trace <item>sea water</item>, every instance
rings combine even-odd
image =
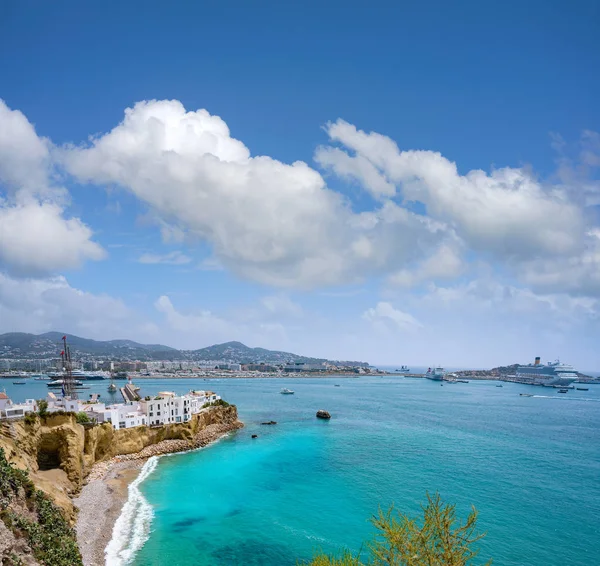
[[[317,551],[336,552],[345,547],[358,552],[375,534],[368,518],[393,504],[397,510],[418,516],[427,493],[439,492],[444,500],[456,504],[458,515],[465,518],[473,504],[479,511],[478,526],[488,534],[479,544],[482,559],[492,557],[498,565],[600,565],[600,386],[589,385],[589,391],[570,390],[566,395],[546,388],[488,381],[450,384],[396,376],[378,377],[307,379],[139,380],[144,395],[166,390],[212,389],[237,406],[246,427],[206,449],[160,458],[147,465],[145,479],[134,485],[109,550],[109,565],[291,566],[308,559]],[[329,422],[316,419],[315,412],[322,407],[333,415]],[[283,386],[295,390],[295,395],[280,395]],[[93,391],[107,385],[91,383]],[[278,425],[260,425],[274,419]]]
[[[308,559],[317,551],[336,552],[346,547],[358,552],[375,532],[368,519],[382,506],[417,515],[427,493],[439,492],[445,501],[456,503],[459,515],[465,518],[473,504],[479,510],[479,528],[489,534],[480,544],[482,558],[493,557],[498,565],[539,565],[600,564],[600,387],[561,394],[554,390],[511,384],[498,388],[495,382],[471,382],[467,384],[446,384],[422,379],[369,377],[355,379],[223,380],[210,386],[236,405],[247,427],[208,449],[160,459],[157,467],[139,487],[154,513],[149,539],[133,559],[136,565],[286,566]],[[320,407],[332,413],[331,421],[317,420],[314,415]],[[295,390],[295,395],[280,395],[282,386]],[[268,420],[277,420],[277,425],[260,425]],[[536,397],[521,397],[522,392],[533,393]]]

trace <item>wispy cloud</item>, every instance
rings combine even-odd
[[[342,291],[324,291],[320,292],[320,295],[330,297],[343,298],[352,297],[360,294],[365,292],[365,288],[360,288],[358,289]]]
[[[406,331],[421,328],[423,325],[410,314],[399,310],[395,308],[388,302],[379,302],[374,308],[370,308],[364,312],[363,317],[375,325],[380,326],[384,323],[389,323],[398,329]]]
[[[139,263],[148,264],[157,264],[180,265],[189,264],[193,259],[180,251],[174,251],[164,255],[145,253],[138,260]]]

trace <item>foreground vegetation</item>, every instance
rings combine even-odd
[[[486,535],[476,533],[477,512],[474,507],[463,525],[457,518],[455,505],[444,504],[438,494],[431,496],[427,493],[427,504],[422,506],[423,518],[421,522],[404,514],[396,514],[392,508],[386,512],[381,511],[371,520],[378,532],[373,542],[367,545],[368,551],[365,563],[360,556],[346,552],[339,556],[317,555],[308,566],[466,566],[472,564],[479,552],[473,545]],[[490,559],[485,565],[492,564]]]
[[[46,566],[82,566],[82,561],[77,544],[75,532],[69,525],[59,508],[43,493],[35,488],[27,473],[12,466],[6,459],[4,450],[0,448],[0,519],[17,540],[24,540],[37,561]],[[5,556],[0,556],[1,564],[8,566],[16,566],[23,563],[18,551],[14,550]]]

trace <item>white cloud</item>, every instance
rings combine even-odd
[[[192,258],[179,251],[174,251],[167,254],[161,255],[145,253],[138,260],[139,263],[148,264],[157,264],[180,265],[184,265],[191,262]]]
[[[591,231],[588,235],[588,245],[584,253],[567,258],[556,259],[552,258],[543,258],[535,259],[520,265],[518,272],[520,279],[536,291],[542,293],[569,293],[575,296],[581,296],[600,297],[600,231]]]
[[[455,247],[445,243],[436,249],[432,255],[410,269],[402,269],[390,275],[388,282],[394,286],[410,288],[418,285],[422,283],[443,279],[453,279],[459,276],[464,270],[464,263]]]
[[[33,126],[22,113],[16,110],[11,110],[1,98],[0,101],[0,184],[12,190],[26,191],[30,193],[45,193],[49,186],[50,164],[50,155],[49,148],[51,144],[46,139],[38,137]]]
[[[68,195],[64,189],[53,182],[53,172],[50,154],[51,143],[45,139],[38,137],[33,126],[21,112],[9,109],[0,99],[0,191],[3,187],[8,197],[3,199],[0,192],[0,269],[22,276],[41,276],[80,266],[86,259],[97,260],[105,258],[105,251],[96,243],[91,240],[92,232],[79,218],[64,218],[65,204]]]
[[[540,255],[549,256],[577,254],[583,247],[584,220],[580,209],[568,200],[563,192],[546,190],[535,178],[524,169],[506,168],[495,170],[490,174],[475,169],[464,175],[459,174],[456,164],[434,151],[400,151],[394,141],[377,133],[367,133],[341,120],[328,125],[327,130],[331,141],[340,143],[356,155],[340,158],[341,150],[319,149],[316,157],[323,162],[323,156],[336,155],[326,163],[342,176],[352,175],[372,192],[379,193],[384,179],[400,186],[405,199],[424,203],[430,216],[444,222],[448,222],[472,249],[491,254],[503,259],[529,259]],[[363,167],[364,160],[369,161],[380,175],[374,177],[374,170]],[[358,164],[353,168],[350,160],[358,160]]]
[[[20,331],[38,333],[57,330],[97,339],[110,339],[139,335],[142,329],[137,326],[132,312],[121,300],[105,295],[96,295],[71,287],[64,277],[57,277],[46,279],[14,279],[0,272],[0,333]]]
[[[585,319],[594,320],[600,316],[600,300],[588,297],[573,297],[563,293],[538,294],[530,289],[503,284],[491,278],[484,278],[449,287],[439,287],[431,284],[427,293],[415,302],[433,309],[448,308],[466,313],[468,309],[472,312],[499,314],[521,321],[529,319],[528,323],[535,320],[537,325],[542,320],[545,324],[556,323],[561,325],[569,322],[577,323]]]
[[[0,266],[6,266],[11,273],[23,276],[41,276],[61,270],[80,266],[86,259],[97,260],[105,258],[105,252],[99,245],[91,240],[92,231],[77,218],[64,219],[62,208],[55,204],[31,199],[24,203],[4,207],[0,201]]]
[[[245,277],[274,286],[306,288],[357,281],[370,272],[383,272],[400,267],[444,238],[443,231],[422,218],[390,203],[366,215],[353,213],[341,195],[328,189],[319,173],[300,161],[289,165],[265,156],[252,157],[243,143],[231,137],[228,127],[222,119],[203,110],[188,113],[179,101],[151,101],[139,103],[126,111],[124,120],[110,132],[93,140],[90,146],[64,148],[62,158],[69,171],[79,179],[95,183],[117,184],[128,189],[150,206],[171,231],[175,229],[212,243],[215,257],[226,267]]]
[[[288,297],[281,294],[263,297],[261,300],[261,304],[264,309],[269,315],[284,318],[302,318],[304,314],[301,306],[297,303],[293,301]]]
[[[221,271],[224,269],[222,265],[217,258],[211,256],[202,260],[199,265],[199,269],[206,271]]]
[[[354,180],[358,179],[362,181],[364,187],[376,198],[383,197],[391,197],[395,195],[396,191],[395,185],[389,182],[381,172],[367,159],[361,155],[357,155],[352,157],[338,148],[328,147],[319,147],[315,154],[315,159],[322,167],[331,169],[340,177]]]
[[[577,144],[569,144],[560,136],[554,133],[552,146],[558,155],[556,160],[558,165],[557,176],[560,189],[568,193],[572,200],[584,206],[595,206],[600,205],[600,179],[598,179],[597,171],[600,166],[600,133],[585,130]]]
[[[385,328],[385,325],[389,326],[390,324],[397,329],[404,331],[413,331],[424,326],[410,314],[394,308],[389,302],[379,302],[374,308],[370,308],[364,312],[363,317],[364,318],[379,328]]]
[[[286,343],[287,337],[285,328],[282,323],[264,316],[257,316],[258,311],[252,309],[252,316],[246,318],[237,313],[229,316],[216,314],[208,310],[194,310],[186,312],[176,309],[168,295],[162,295],[155,303],[155,309],[164,316],[165,322],[163,331],[170,336],[172,341],[183,348],[195,349],[209,345],[222,342],[236,340],[242,341],[247,344],[261,346]]]
[[[215,315],[208,310],[185,314],[176,310],[168,296],[162,295],[155,303],[155,308],[164,315],[167,323],[171,329],[179,332],[192,333],[197,336],[199,335],[211,334],[217,337],[221,337],[228,336],[233,333],[234,329],[228,321]],[[235,339],[233,338],[223,338],[226,339]]]

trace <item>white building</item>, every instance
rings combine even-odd
[[[9,397],[4,392],[0,392],[0,418],[8,419],[15,418],[23,418],[26,414],[38,411],[37,410],[37,404],[35,400],[31,399],[27,399],[25,403],[17,404],[13,403]]]
[[[189,422],[193,415],[199,413],[207,403],[218,401],[221,397],[210,391],[191,391],[181,397],[172,392],[160,392],[156,397],[148,397],[144,400],[110,405],[100,402],[97,395],[92,395],[89,400],[71,399],[67,397],[59,397],[50,391],[47,395],[48,412],[64,411],[77,413],[84,412],[92,422],[103,423],[110,423],[115,430],[150,425],[154,426]],[[19,418],[30,412],[38,411],[36,400],[28,399],[24,404],[14,405],[5,393],[0,393],[0,418]]]
[[[179,397],[172,392],[160,392],[155,398],[147,398],[140,402],[140,409],[147,417],[149,425],[162,425],[166,424],[186,422],[190,420],[192,415],[200,412],[206,403],[217,401],[221,398],[214,393],[209,391],[190,391],[189,393]]]

